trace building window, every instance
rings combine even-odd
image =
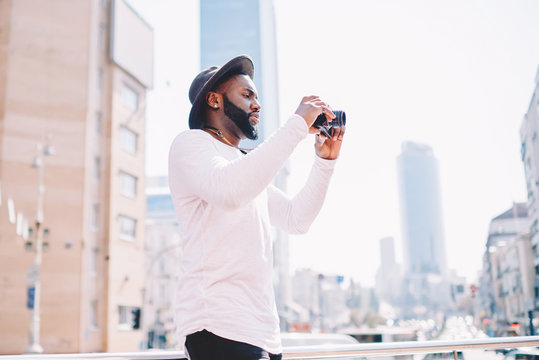
[[[97,258],[99,250],[97,250],[99,249],[94,247],[92,250],[90,258],[90,274],[92,277],[96,277],[97,275]]]
[[[120,236],[121,238],[127,240],[132,241],[135,239],[136,231],[136,220],[133,218],[126,216],[121,215],[119,216]]]
[[[132,327],[132,317],[131,313],[132,307],[126,306],[119,306],[119,328],[124,329],[131,329]]]
[[[164,302],[167,296],[166,295],[166,289],[165,285],[161,284],[159,286],[159,296],[161,300],[162,301]]]
[[[94,158],[94,172],[93,170],[94,176],[94,181],[97,182],[99,181],[100,177],[100,171],[101,163],[99,155]]]
[[[92,212],[91,221],[92,230],[97,231],[99,223],[99,208],[100,208],[99,204],[94,204],[92,208]]]
[[[530,227],[530,239],[534,239],[534,237],[538,232],[538,221],[539,220],[535,219]]]
[[[136,329],[140,329],[140,318],[141,312],[140,308],[131,306],[119,306],[119,328],[125,330]]]
[[[99,29],[98,42],[98,46],[101,51],[104,51],[105,49],[106,35],[106,28],[105,24],[100,24]]]
[[[134,132],[127,128],[122,126],[120,129],[120,140],[122,149],[130,153],[135,154],[136,154],[137,150],[138,135]]]
[[[159,275],[165,275],[165,261],[162,259],[160,259],[159,262],[159,268],[158,266],[159,271]]]
[[[123,83],[122,92],[122,102],[124,106],[132,112],[136,112],[138,108],[138,93],[133,89],[127,85]]]
[[[125,172],[120,172],[120,182],[121,180],[120,190],[121,194],[128,197],[133,198],[136,196],[137,180],[138,179],[134,176]]]
[[[98,304],[97,300],[92,300],[90,306],[90,327],[94,329],[97,329],[98,327]]]
[[[97,111],[96,113],[95,122],[95,131],[97,135],[100,135],[102,130],[102,113],[101,111]]]
[[[102,83],[104,71],[103,68],[99,67],[97,76],[97,88],[98,90],[102,90]]]

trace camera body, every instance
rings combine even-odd
[[[322,134],[328,138],[330,138],[332,133],[332,128],[337,127],[342,127],[346,125],[346,115],[344,111],[337,110],[333,110],[333,113],[337,116],[331,121],[333,122],[328,122],[326,117],[324,113],[320,114],[316,119],[312,126],[318,129]]]

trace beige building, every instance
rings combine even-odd
[[[146,89],[153,86],[153,30],[122,0],[2,0],[0,7],[0,354],[14,354],[28,351],[30,343],[40,345],[45,353],[109,351],[137,351],[143,340],[142,330],[133,328],[133,312],[142,308],[144,281],[145,181],[144,174]],[[40,316],[34,319],[28,305],[32,287],[35,292],[34,310],[40,309]],[[41,266],[33,266],[41,245],[43,249]],[[33,341],[29,340],[30,325],[35,324],[39,321]],[[42,192],[37,191],[42,173]],[[36,213],[41,225],[36,232]],[[37,156],[37,162],[38,168],[30,166]],[[43,146],[36,152],[38,143]]]
[[[527,327],[529,304],[533,304],[534,300],[534,296],[535,274],[533,260],[533,252],[528,233],[521,233],[512,238],[505,247],[501,248],[499,254],[500,273],[499,290],[496,295],[500,297],[506,316],[507,322],[511,324],[516,322],[520,323],[522,327]]]
[[[530,237],[528,231],[530,222],[527,205],[523,203],[514,203],[511,208],[492,219],[489,226],[489,233],[483,258],[483,267],[480,281],[479,296],[480,309],[483,313],[482,317],[487,318],[491,323],[492,329],[499,332],[493,335],[502,335],[507,326],[514,321],[525,321],[528,304],[533,301],[533,289],[535,278],[533,274],[533,257],[531,251]]]

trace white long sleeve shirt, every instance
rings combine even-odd
[[[303,189],[292,199],[270,184],[299,142],[307,136],[308,128],[303,118],[294,115],[268,139],[247,155],[219,141],[203,130],[189,130],[177,135],[171,147],[169,157],[169,185],[179,224],[181,240],[181,256],[175,308],[178,338],[183,345],[187,335],[205,329],[221,337],[258,346],[271,353],[282,353],[279,332],[279,323],[272,282],[273,256],[270,226],[274,225],[290,233],[305,233],[319,212],[325,197],[335,161],[315,157],[311,173]]]

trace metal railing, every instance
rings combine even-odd
[[[539,347],[539,336],[525,336],[523,337],[508,337],[435,341],[421,341],[340,345],[307,346],[295,347],[285,347],[283,354],[283,359],[294,359],[298,360],[315,359],[333,359],[358,357],[406,355],[417,354],[451,352],[455,353],[455,360],[457,351],[470,350],[485,350],[504,349],[524,347]],[[64,360],[92,359],[127,360],[131,359],[135,360],[150,359],[175,360],[185,359],[184,353],[180,351],[148,351],[146,352],[106,353],[58,354],[24,355],[16,355],[0,356],[0,360],[21,360],[32,359],[49,360],[53,359]]]

